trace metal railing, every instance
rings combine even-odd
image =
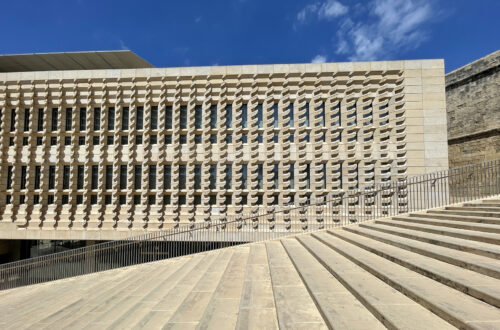
[[[187,224],[185,226],[154,232],[117,241],[112,241],[67,251],[0,265],[0,290],[44,282],[181,256],[251,242],[255,242],[356,223],[468,201],[500,194],[500,159],[384,183],[378,183],[360,190],[338,192],[338,197],[328,200],[319,201],[296,207],[292,206],[276,208],[238,216],[226,216],[212,222]]]

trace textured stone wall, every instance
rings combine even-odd
[[[449,160],[450,168],[500,157],[500,50],[454,71],[446,75],[446,91],[448,126]]]
[[[444,64],[442,60],[182,68],[119,70],[64,71],[0,74],[0,162],[0,237],[32,239],[115,239],[135,233],[165,229],[180,225],[246,218],[293,205],[301,205],[335,198],[351,190],[447,168],[447,157]],[[300,216],[305,225],[321,224],[327,213],[316,211],[314,215]],[[288,231],[289,215],[284,214],[280,224]],[[362,212],[371,212],[377,206],[373,203],[364,207]],[[275,229],[275,219],[269,217],[269,229]],[[396,202],[383,197],[382,201],[386,206]],[[247,179],[243,182],[244,167]]]

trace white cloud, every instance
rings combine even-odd
[[[123,50],[129,50],[129,47],[126,45],[125,45],[124,41],[120,39],[119,41],[120,45],[120,48]]]
[[[432,9],[430,4],[430,0],[373,0],[370,5],[372,14],[369,18],[363,17],[357,21],[353,21],[347,17],[341,24],[337,32],[337,40],[336,54],[352,54],[348,59],[353,61],[364,60],[374,60],[389,56],[399,51],[418,47],[421,43],[426,38],[426,34],[422,28],[423,24],[432,18]]]
[[[322,55],[317,55],[310,61],[313,63],[323,63],[327,61],[327,60],[326,56]]]
[[[314,18],[323,19],[330,19],[338,17],[343,15],[348,12],[348,7],[335,0],[325,0],[327,1],[313,3],[306,6],[298,12],[297,17],[297,21],[300,23],[304,23],[310,19]]]

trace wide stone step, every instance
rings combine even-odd
[[[460,215],[468,216],[483,217],[487,217],[500,218],[500,213],[498,212],[488,212],[473,210],[475,211],[469,211],[461,209],[452,210],[450,209],[444,209],[440,210],[432,210],[433,213],[449,214]]]
[[[458,215],[445,214],[430,210],[425,213],[412,213],[408,215],[411,217],[425,218],[438,219],[442,219],[446,220],[459,221],[476,223],[493,224],[500,225],[500,219],[489,217],[479,217]]]
[[[408,239],[406,238],[369,229],[362,227],[352,226],[344,228],[346,231],[385,243],[416,253],[476,272],[498,279],[500,279],[500,262],[490,258],[459,251],[445,247],[438,246],[431,244]]]
[[[313,298],[329,328],[334,329],[386,329],[369,310],[348,290],[295,239],[283,239],[282,242],[292,261],[305,284],[312,298]],[[324,249],[329,249],[324,244]]]
[[[395,235],[406,238],[446,247],[461,251],[467,252],[495,259],[500,261],[500,246],[482,242],[478,242],[466,239],[458,238],[425,232],[421,232],[416,230],[406,229],[395,227],[369,223],[371,224],[360,224],[360,228],[367,228]]]
[[[280,241],[268,241],[266,245],[276,307],[279,326],[283,329],[329,329],[318,310],[308,291],[296,270]]]
[[[367,307],[384,326],[390,329],[443,329],[454,328],[448,323],[392,287],[321,242],[315,238],[308,235],[306,236],[298,236],[297,238],[331,274],[365,306]],[[328,295],[334,300],[341,295],[339,293]],[[312,281],[314,285],[314,270],[306,270],[305,271],[311,272]],[[352,310],[348,304],[344,311],[350,314]],[[340,328],[350,328],[350,324]],[[368,326],[364,329],[371,329],[373,326]]]
[[[491,207],[490,205],[486,206],[482,205],[483,206],[476,206],[472,207],[464,206],[449,206],[445,207],[445,210],[450,210],[469,211],[478,211],[492,213],[496,213],[500,214],[500,208],[496,207]]]
[[[493,244],[500,245],[500,234],[480,232],[469,230],[452,228],[450,227],[445,227],[437,225],[428,225],[416,223],[400,221],[388,220],[376,220],[375,223],[388,226],[394,226],[402,228],[422,231],[427,232],[454,237]]]
[[[328,233],[323,232],[312,235],[342,255],[412,299],[455,326],[462,328],[493,328],[497,326],[500,318],[500,310],[486,303],[413,271],[363,249],[351,243],[345,241]]]
[[[329,231],[330,234],[335,236],[395,263],[396,263],[430,278],[488,303],[493,306],[500,307],[500,281],[494,278],[431,258],[378,241],[342,230]]]
[[[500,205],[500,199],[484,199],[486,200],[482,200],[478,203],[487,204],[496,204]]]
[[[462,205],[466,207],[489,207],[500,208],[500,202],[494,203],[496,202],[491,202],[487,203],[481,202],[483,203],[463,203]]]
[[[251,244],[246,270],[239,310],[236,328],[241,329],[251,328],[254,329],[278,329],[278,321],[272,288],[272,284],[265,243]]]
[[[237,324],[239,308],[241,301],[247,265],[249,257],[249,251],[250,247],[247,246],[235,247],[235,252],[222,277],[217,288],[201,318],[199,324],[199,329],[210,329],[235,328]]]
[[[396,216],[391,219],[397,221],[411,222],[412,223],[426,224],[453,228],[490,233],[495,233],[500,234],[500,226],[496,225],[489,224],[471,223],[458,221],[444,220],[440,220],[424,218],[413,217],[405,216]]]
[[[218,257],[201,277],[195,286],[183,301],[169,320],[165,327],[179,327],[194,326],[198,324],[204,313],[227,268],[228,264],[234,255],[231,248],[229,251],[224,249],[220,251],[220,255]]]

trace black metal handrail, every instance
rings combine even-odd
[[[480,163],[408,178],[375,184],[368,188],[343,192],[337,192],[339,196],[329,200],[320,200],[304,205],[275,208],[270,211],[261,208],[257,213],[251,213],[240,216],[220,216],[218,220],[202,223],[195,223],[131,237],[117,241],[112,241],[76,249],[0,265],[0,290],[97,272],[106,270],[206,251],[233,245],[265,240],[371,220],[458,203],[500,194],[500,159]]]

